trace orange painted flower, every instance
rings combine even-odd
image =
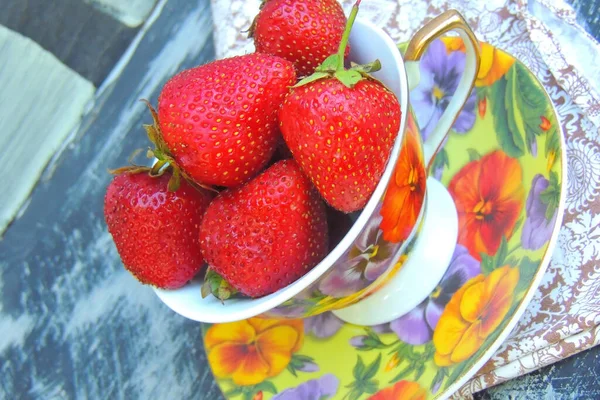
[[[481,261],[481,252],[491,255],[495,254],[501,242],[503,236],[511,237],[517,220],[523,207],[524,193],[521,168],[517,160],[508,156],[502,151],[498,150],[482,157],[480,160],[473,161],[464,166],[454,177],[450,183],[448,188],[455,201],[459,217],[459,243],[465,246],[473,257]]]
[[[479,115],[482,119],[485,116],[487,108],[487,97],[483,97],[478,103],[478,109]]]
[[[418,130],[411,113],[408,113],[406,136],[396,167],[389,184],[385,195],[380,213],[383,218],[380,227],[383,232],[383,239],[389,242],[396,243],[407,239],[416,223],[423,204],[425,194],[426,176],[422,150]]]
[[[416,382],[403,380],[398,382],[394,385],[381,390],[369,398],[369,400],[425,400],[427,397],[427,391]]]
[[[490,86],[507,73],[514,63],[515,59],[506,53],[498,49],[487,43],[480,42],[481,48],[481,60],[479,72],[474,86]],[[464,43],[460,37],[445,37],[441,39],[445,44],[449,53],[453,51],[465,51],[465,47]]]
[[[551,123],[545,116],[541,116],[540,118],[541,122],[539,126],[541,130],[546,131],[548,131],[551,127]]]
[[[520,277],[519,269],[503,266],[492,271],[487,277],[479,275],[471,279],[453,295],[440,317],[439,321],[434,331],[433,340],[436,350],[434,361],[439,366],[447,366],[464,361],[474,354],[481,346],[486,338],[494,332],[504,319],[512,305],[514,298],[514,292]]]
[[[208,330],[205,337],[205,344],[208,354],[208,360],[214,374],[218,378],[231,378],[236,385],[244,386],[257,384],[268,378],[276,376],[286,368],[290,361],[293,353],[301,348],[304,336],[303,320],[282,320],[251,318],[251,319],[237,322],[212,325]]]

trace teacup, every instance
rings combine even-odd
[[[259,316],[282,318],[303,318],[333,310],[342,320],[363,325],[373,325],[393,320],[407,312],[426,298],[440,281],[449,264],[458,235],[458,219],[454,203],[445,188],[428,174],[432,161],[471,92],[479,69],[479,45],[472,31],[458,12],[450,10],[435,18],[416,33],[406,48],[403,60],[397,46],[385,32],[368,21],[357,19],[350,34],[350,60],[362,64],[380,59],[382,67],[374,76],[386,85],[398,98],[402,112],[400,129],[383,175],[369,201],[344,237],[320,263],[298,280],[270,295],[257,299],[243,298],[229,299],[223,304],[214,297],[202,298],[200,288],[202,282],[200,277],[179,290],[155,290],[160,299],[174,311],[192,320],[213,323],[223,323]],[[410,102],[410,90],[419,83],[419,60],[430,43],[450,30],[456,30],[464,40],[466,51],[466,67],[458,87],[437,125],[423,143]]]

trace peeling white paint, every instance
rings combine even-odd
[[[130,27],[136,27],[142,24],[151,12],[157,0],[129,0],[125,1],[121,0],[83,0],[87,3],[92,5],[97,9],[110,15],[124,24]]]
[[[34,327],[34,320],[31,316],[24,314],[15,319],[7,316],[0,316],[0,332],[3,332],[0,336],[0,354],[2,354],[5,350],[11,346],[22,347],[25,339]]]
[[[2,170],[0,177],[0,186],[3,194],[0,198],[0,235],[15,216],[33,188],[47,163],[64,139],[78,125],[86,103],[92,99],[95,89],[91,83],[63,64],[53,55],[31,40],[0,25],[0,58],[3,62],[0,68],[0,135],[0,163]]]
[[[22,347],[26,338],[34,327],[34,318],[27,314],[24,314],[15,319],[7,315],[2,313],[2,304],[0,301],[0,332],[3,334],[0,334],[0,359],[5,350],[12,346]],[[3,283],[0,279],[0,294],[2,291]]]

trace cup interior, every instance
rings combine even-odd
[[[202,279],[196,278],[182,288],[175,290],[165,290],[154,288],[155,293],[167,306],[177,313],[192,320],[211,323],[222,323],[240,320],[259,315],[290,299],[315,282],[337,261],[354,242],[373,213],[384,194],[399,155],[406,124],[405,114],[408,110],[408,85],[404,63],[395,43],[384,31],[367,21],[357,18],[351,32],[349,43],[351,49],[349,58],[352,62],[363,64],[379,59],[382,65],[381,70],[371,74],[387,86],[397,97],[400,103],[402,114],[399,133],[392,149],[388,163],[380,181],[365,208],[359,213],[353,225],[332,251],[316,266],[304,276],[282,289],[270,295],[256,299],[245,298],[228,300],[223,304],[212,296],[202,299],[200,291]]]

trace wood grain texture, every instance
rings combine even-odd
[[[55,55],[58,59],[98,87],[121,56],[138,30],[126,26],[109,15],[80,0],[0,0],[0,24],[8,28],[32,39],[42,47]]]
[[[212,26],[208,1],[170,0],[142,40],[118,78],[108,84],[92,110],[85,117],[75,139],[51,167],[53,172],[34,189],[29,208],[6,232],[0,248],[0,399],[217,399],[220,395],[208,368],[202,345],[200,325],[175,314],[161,303],[150,288],[140,285],[123,269],[104,223],[102,209],[104,191],[110,179],[107,168],[123,165],[132,150],[147,145],[141,124],[151,119],[139,98],[149,98],[155,105],[159,89],[169,77],[182,69],[207,62],[214,57],[211,33]]]
[[[126,1],[118,0],[82,0],[94,6],[97,9],[110,15],[124,24],[129,27],[136,27],[142,24],[148,16],[156,3],[156,0],[130,0]]]
[[[600,399],[600,347],[595,347],[576,356],[571,357],[553,365],[489,389],[482,393],[475,394],[474,399],[479,400],[502,400],[506,399],[525,400],[536,400],[540,399],[555,400],[571,399],[586,400]]]
[[[596,40],[600,41],[600,0],[566,0],[575,10],[578,16],[577,20]]]
[[[93,85],[66,66],[50,53],[31,40],[0,25],[0,59],[4,60],[0,69],[0,133],[0,164],[4,170],[0,177],[0,182],[4,195],[0,196],[0,238],[6,227],[12,220],[35,185],[43,169],[71,131],[77,126],[89,101],[92,100],[95,89]]]

